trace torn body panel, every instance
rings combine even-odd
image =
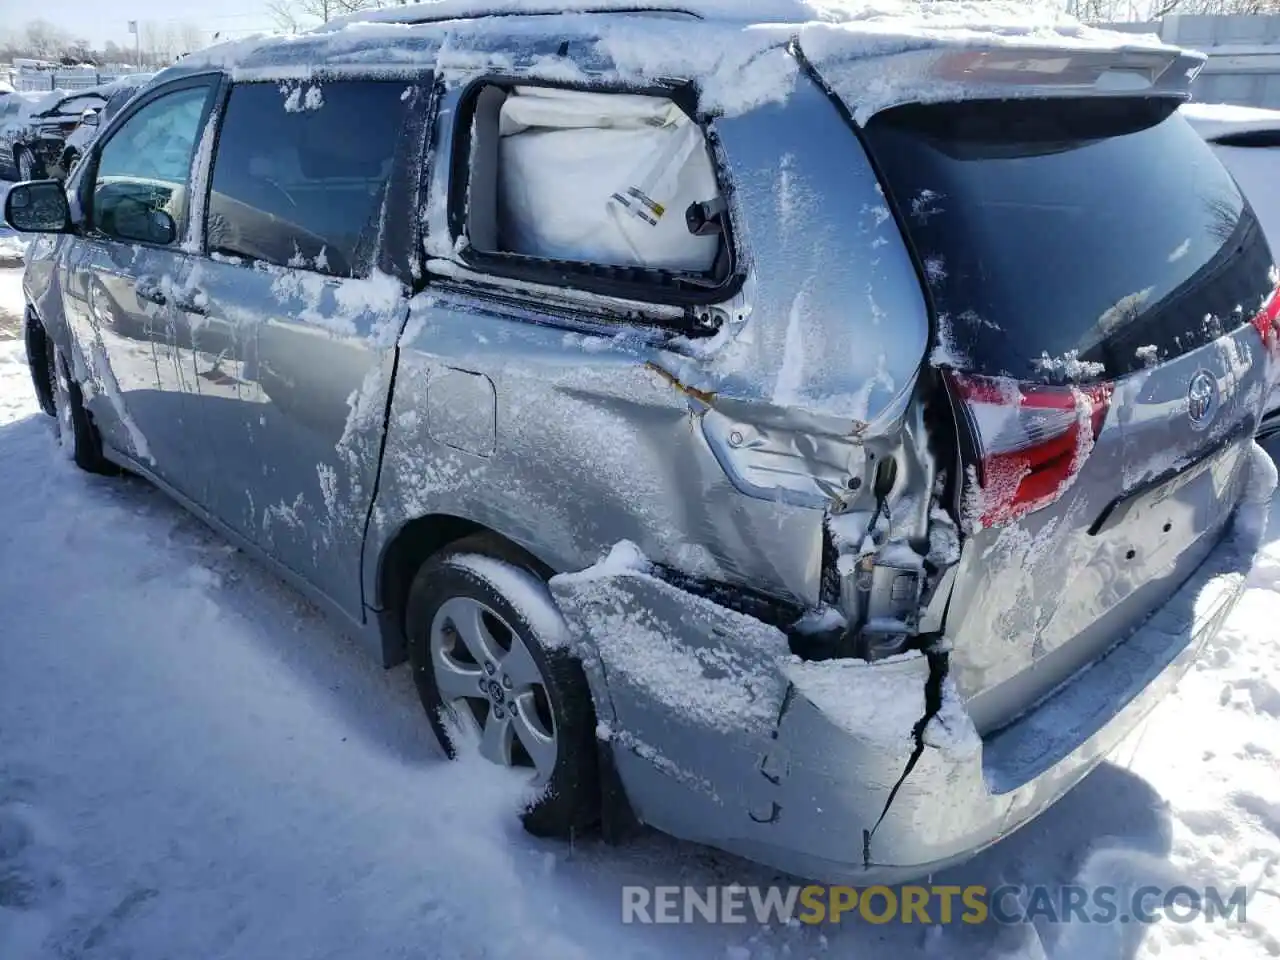
[[[867,157],[824,94],[808,80],[788,102],[707,122],[727,179],[742,282],[729,302],[689,311],[720,327],[712,337],[685,336],[679,308],[616,300],[507,279],[476,276],[459,260],[448,207],[450,164],[434,164],[424,215],[433,284],[414,300],[400,350],[379,494],[365,551],[365,592],[374,607],[382,604],[378,572],[387,546],[407,523],[433,513],[465,518],[520,544],[554,570],[582,570],[620,539],[633,540],[655,561],[708,580],[743,585],[812,609],[822,604],[825,514],[834,494],[867,474],[867,451],[895,445],[928,340],[927,314],[902,236],[877,212],[882,200]],[[439,410],[438,397],[468,376],[483,377],[493,400],[482,405],[487,423],[463,423],[471,408],[457,412],[446,430],[423,411]],[[434,154],[452,157],[462,89],[448,89],[441,97]],[[484,433],[494,438],[483,451],[455,441]],[[843,189],[831,195],[819,185],[839,181]]]
[[[827,881],[898,882],[956,863],[1005,836],[1059,798],[1107,756],[1169,690],[1219,628],[1241,593],[1263,537],[1276,471],[1256,445],[1246,458],[1245,489],[1233,520],[1184,583],[1148,621],[1011,723],[980,738],[948,673],[947,651],[912,652],[874,662],[848,659],[808,662],[790,654],[784,632],[674,587],[642,561],[618,562],[620,551],[592,569],[552,578],[551,591],[568,622],[571,640],[586,666],[602,728],[627,795],[641,821],[684,839],[702,842],[803,876]]]
[[[783,631],[665,583],[648,568],[619,569],[612,557],[594,569],[552,578],[552,593],[569,623],[572,641],[585,666],[597,705],[601,738],[609,742],[630,803],[641,820],[672,834],[744,853],[781,843],[803,857],[833,856],[855,865],[861,862],[862,831],[872,827],[914,749],[913,728],[923,714],[929,660],[917,652],[875,664],[856,661],[805,662],[792,654]]]

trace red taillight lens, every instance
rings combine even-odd
[[[978,495],[966,520],[973,527],[991,527],[1010,523],[1057,500],[1074,481],[1100,433],[1109,408],[1113,387],[1108,384],[1060,387],[958,373],[950,370],[944,373],[969,422],[979,452]]]
[[[1253,326],[1258,330],[1263,343],[1272,359],[1280,359],[1280,287],[1278,287],[1251,321]]]

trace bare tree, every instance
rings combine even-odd
[[[366,5],[362,0],[268,0],[266,7],[268,13],[281,30],[291,33],[295,33],[310,27],[361,8]]]
[[[207,45],[204,31],[195,23],[187,21],[178,25],[177,32],[182,54],[190,53],[200,49]]]
[[[296,34],[304,27],[300,19],[301,13],[296,4],[287,0],[269,0],[266,4],[266,11],[278,28],[282,31],[289,34]]]
[[[66,32],[44,20],[37,19],[26,24],[23,41],[27,49],[37,58],[46,59],[55,57],[65,50],[71,40]]]

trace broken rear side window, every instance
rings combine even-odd
[[[1210,149],[1177,112],[1174,100],[1076,100],[981,102],[901,107],[872,119],[866,132],[921,260],[939,318],[947,362],[980,373],[1048,381],[1114,377],[1189,352],[1249,320],[1273,286],[1268,279],[1272,259],[1256,217]]]
[[[460,112],[451,201],[455,230],[466,238],[463,259],[478,269],[527,280],[678,302],[716,300],[733,273],[726,207],[705,133],[673,100],[656,96],[578,91],[551,87],[486,84],[474,91]]]

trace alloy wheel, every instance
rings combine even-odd
[[[556,728],[544,678],[520,634],[486,604],[468,597],[453,597],[439,607],[430,630],[430,653],[436,686],[462,734],[485,759],[506,766],[532,768],[537,783],[547,783],[555,769],[558,749]]]

